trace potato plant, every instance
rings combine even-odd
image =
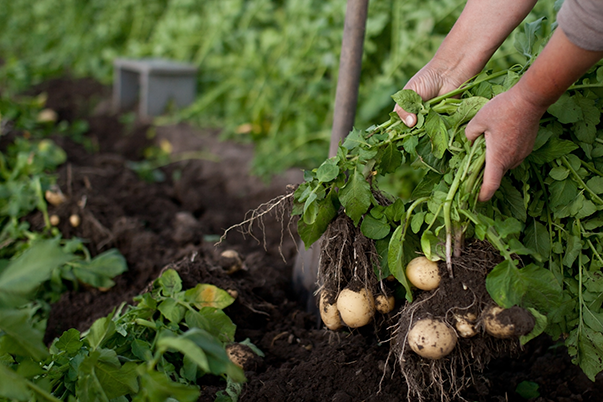
[[[3,327],[4,334],[0,339],[0,353],[3,362],[0,366],[0,400],[37,400],[58,401],[62,400],[97,401],[121,400],[146,401],[162,401],[169,397],[182,401],[197,401],[200,393],[195,380],[206,374],[222,375],[228,382],[227,392],[236,395],[245,377],[241,368],[229,359],[225,345],[233,342],[236,327],[222,310],[235,300],[226,292],[210,284],[199,284],[194,288],[183,290],[180,278],[174,269],[169,269],[155,281],[152,290],[135,298],[136,305],[122,305],[109,315],[94,322],[84,334],[75,329],[68,330],[47,349],[31,342],[30,338],[17,339],[18,331],[13,331],[14,327]],[[3,321],[17,321],[17,317],[9,315]]]
[[[425,102],[414,92],[403,89],[392,98],[405,109],[417,114],[418,124],[408,129],[393,112],[388,121],[364,130],[354,129],[340,146],[337,155],[325,161],[318,167],[305,173],[305,181],[295,191],[293,213],[299,216],[298,231],[307,247],[323,237],[329,243],[330,227],[344,215],[372,245],[356,252],[376,251],[379,259],[368,263],[375,273],[367,287],[379,287],[390,274],[398,280],[407,303],[412,303],[417,294],[405,272],[406,264],[419,255],[444,264],[444,275],[455,277],[453,259],[462,254],[467,242],[477,240],[490,243],[501,257],[501,261],[490,268],[485,285],[494,302],[504,308],[519,306],[529,310],[535,319],[534,331],[520,338],[525,343],[545,330],[556,339],[563,339],[572,358],[592,380],[603,368],[603,312],[600,293],[603,288],[603,245],[599,231],[603,223],[603,128],[600,123],[603,67],[597,65],[571,87],[543,116],[533,152],[520,166],[507,174],[493,199],[484,203],[477,202],[485,158],[483,137],[471,144],[465,139],[464,126],[490,98],[512,87],[527,69],[546,39],[542,34],[546,27],[544,20],[529,23],[516,37],[516,49],[527,58],[526,64],[495,72],[486,70],[453,92]],[[408,165],[421,171],[422,178],[408,200],[386,195],[378,186],[382,177]],[[321,272],[347,270],[331,266],[323,259]]]

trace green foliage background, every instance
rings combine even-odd
[[[328,148],[346,4],[346,0],[91,0],[84,2],[77,0],[0,0],[0,53],[5,61],[0,73],[0,87],[16,90],[49,77],[68,71],[75,76],[91,76],[109,85],[112,79],[112,61],[117,57],[165,57],[193,63],[199,67],[198,100],[178,117],[205,127],[212,126],[223,128],[225,136],[254,142],[256,146],[255,173],[267,176],[292,166],[313,167],[325,159]],[[375,121],[383,121],[393,106],[390,95],[403,87],[407,80],[430,59],[462,10],[465,0],[374,0],[370,2],[356,127],[366,127]],[[489,64],[495,69],[504,69],[522,58],[507,41]],[[540,1],[528,19],[544,16],[554,19],[553,0]]]

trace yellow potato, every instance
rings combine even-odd
[[[432,290],[438,288],[441,278],[439,272],[438,264],[422,256],[415,258],[409,262],[406,268],[406,275],[411,284],[417,288],[423,290]]]
[[[457,337],[455,331],[444,322],[436,319],[427,318],[415,322],[408,334],[408,341],[409,345],[414,352],[423,357],[430,359],[439,359],[451,353],[455,346],[457,341]]]

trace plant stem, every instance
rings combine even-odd
[[[599,205],[603,205],[603,201],[595,192],[590,189],[578,174],[573,168],[565,156],[564,155],[561,159],[566,167],[568,168],[574,177],[574,178],[591,196]]]

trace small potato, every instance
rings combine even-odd
[[[319,304],[319,309],[321,318],[326,327],[334,331],[340,329],[343,325],[336,303],[332,304],[334,297],[330,294],[331,292],[323,290],[320,295]]]
[[[79,226],[81,222],[80,216],[76,214],[72,214],[69,218],[70,225],[75,228]]]
[[[42,123],[52,123],[57,121],[58,119],[58,114],[54,110],[47,108],[45,109],[44,109],[39,112],[36,121]]]
[[[226,346],[226,352],[230,360],[235,364],[244,370],[255,370],[261,363],[261,357],[255,354],[253,350],[249,346],[239,343],[233,343]]]
[[[430,359],[439,359],[451,353],[455,346],[457,341],[457,337],[455,331],[444,322],[436,319],[427,318],[415,322],[408,334],[408,341],[409,345],[414,352],[423,357]]]
[[[226,272],[229,275],[239,271],[243,268],[243,262],[240,255],[237,251],[228,249],[222,252],[220,256],[220,264]]]
[[[56,226],[60,223],[60,219],[58,215],[52,215],[49,217],[49,221],[52,226]]]
[[[369,289],[362,288],[357,292],[349,288],[345,288],[339,294],[336,305],[343,321],[348,327],[355,328],[362,327],[370,322],[375,312],[375,305],[372,293]]]
[[[408,279],[416,288],[429,291],[435,289],[439,286],[441,278],[439,272],[438,263],[431,261],[425,257],[421,256],[415,258],[409,262],[406,268],[406,275]]]
[[[477,331],[475,328],[475,322],[477,318],[475,314],[470,313],[455,315],[456,321],[455,327],[459,335],[463,338],[469,338],[477,335]]]
[[[392,296],[387,296],[383,294],[380,294],[375,297],[375,309],[379,312],[383,314],[389,313],[394,310],[395,304],[395,298]]]
[[[54,206],[58,206],[67,200],[66,199],[66,198],[62,192],[58,191],[46,190],[45,194],[45,198],[48,202],[49,203]]]

